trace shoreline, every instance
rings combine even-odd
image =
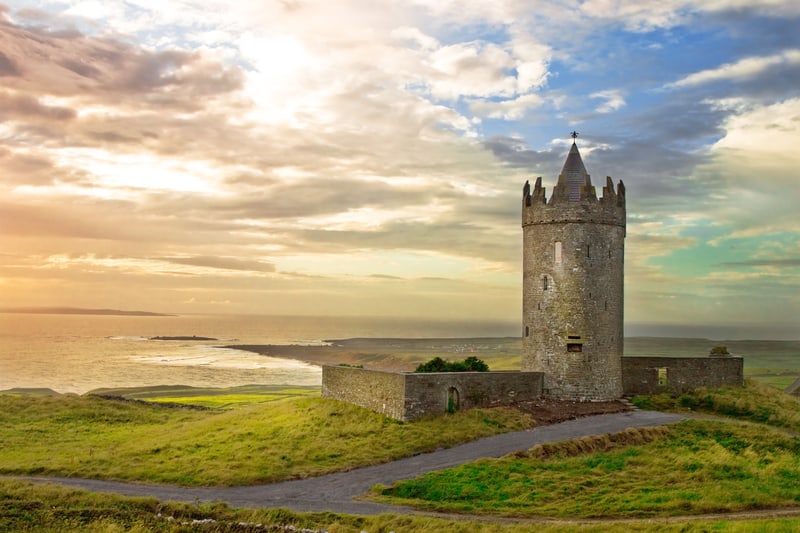
[[[325,339],[325,345],[277,344],[248,344],[220,346],[220,348],[240,350],[271,357],[297,360],[318,366],[343,364],[362,365],[369,368],[393,371],[413,371],[418,365],[436,357],[447,359],[462,359],[470,355],[491,360],[490,367],[494,370],[512,370],[518,368],[521,355],[520,339],[515,337],[435,338],[362,338]]]

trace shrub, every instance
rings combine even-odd
[[[489,371],[488,365],[483,361],[474,356],[467,357],[464,361],[458,361],[454,362],[446,361],[437,356],[429,361],[419,365],[415,371],[417,373],[448,372],[484,372]]]
[[[710,351],[710,355],[730,355],[730,352],[728,350],[727,346],[721,345],[716,345],[718,346],[713,346]]]

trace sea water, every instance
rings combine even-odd
[[[319,345],[330,339],[361,337],[397,337],[401,338],[505,336],[517,334],[517,325],[513,323],[415,320],[411,319],[363,317],[308,317],[219,315],[140,316],[42,314],[0,313],[0,390],[15,388],[49,388],[61,393],[85,393],[94,389],[162,385],[185,385],[203,387],[226,387],[249,384],[302,385],[320,385],[322,368],[298,360],[269,357],[223,346],[245,344],[284,344]],[[212,337],[213,341],[189,340],[153,340],[158,336],[166,337],[183,336]]]

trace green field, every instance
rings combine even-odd
[[[532,417],[510,408],[459,412],[450,417],[431,418],[404,424],[348,404],[316,397],[299,397],[259,403],[227,410],[203,410],[172,408],[151,403],[101,399],[97,397],[63,397],[4,394],[0,399],[0,474],[72,476],[198,486],[216,485],[221,486],[258,484],[316,475],[384,462],[493,434],[532,427]]]
[[[520,369],[521,339],[517,337],[497,338],[431,339],[384,339],[374,338],[333,340],[328,346],[272,345],[235,347],[259,353],[302,360],[318,364],[358,364],[366,367],[410,371],[435,357],[451,361],[462,360],[470,355],[486,361],[491,370],[516,370]],[[625,341],[625,356],[706,356],[714,345],[726,345],[732,354],[744,357],[744,376],[768,383],[782,390],[800,376],[800,341],[726,340],[656,337],[627,337]]]
[[[132,388],[111,389],[107,388],[92,390],[87,394],[109,398],[120,398],[169,404],[178,404],[202,407],[213,409],[227,409],[297,397],[319,397],[321,388],[317,386],[298,386],[288,387],[284,385],[244,385],[227,388],[204,388],[184,386],[156,386]]]
[[[375,490],[375,497],[431,510],[470,514],[463,518],[399,515],[372,517],[293,513],[282,510],[233,509],[221,504],[186,505],[99,494],[0,478],[0,531],[257,531],[254,524],[290,525],[334,532],[387,531],[501,531],[792,531],[800,526],[800,518],[745,514],[775,508],[800,508],[800,401],[763,384],[752,382],[745,389],[702,390],[679,396],[647,396],[634,399],[639,405],[729,418],[689,420],[670,427],[648,428],[539,446],[498,460],[483,460]],[[391,421],[358,408],[315,397],[295,397],[218,409],[195,410],[89,397],[0,394],[0,472],[7,474],[53,474],[201,485],[241,485],[337,470],[471,439],[478,435],[527,427],[531,421],[509,409],[472,411],[405,424]],[[734,519],[690,517],[710,512],[744,512]]]

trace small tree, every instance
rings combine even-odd
[[[464,361],[464,366],[466,367],[466,371],[473,371],[484,372],[489,371],[488,365],[483,361],[474,356],[469,356]]]
[[[718,345],[713,347],[712,347],[709,354],[713,356],[730,355],[730,353],[728,350],[727,346],[722,345]]]
[[[464,361],[448,362],[437,356],[429,361],[419,365],[415,371],[417,373],[446,372],[465,372],[469,371],[474,372],[484,372],[489,371],[488,365],[483,361],[473,356],[467,357]]]
[[[441,358],[437,356],[429,361],[418,366],[415,372],[420,373],[440,372],[444,372],[448,371],[448,363]]]

